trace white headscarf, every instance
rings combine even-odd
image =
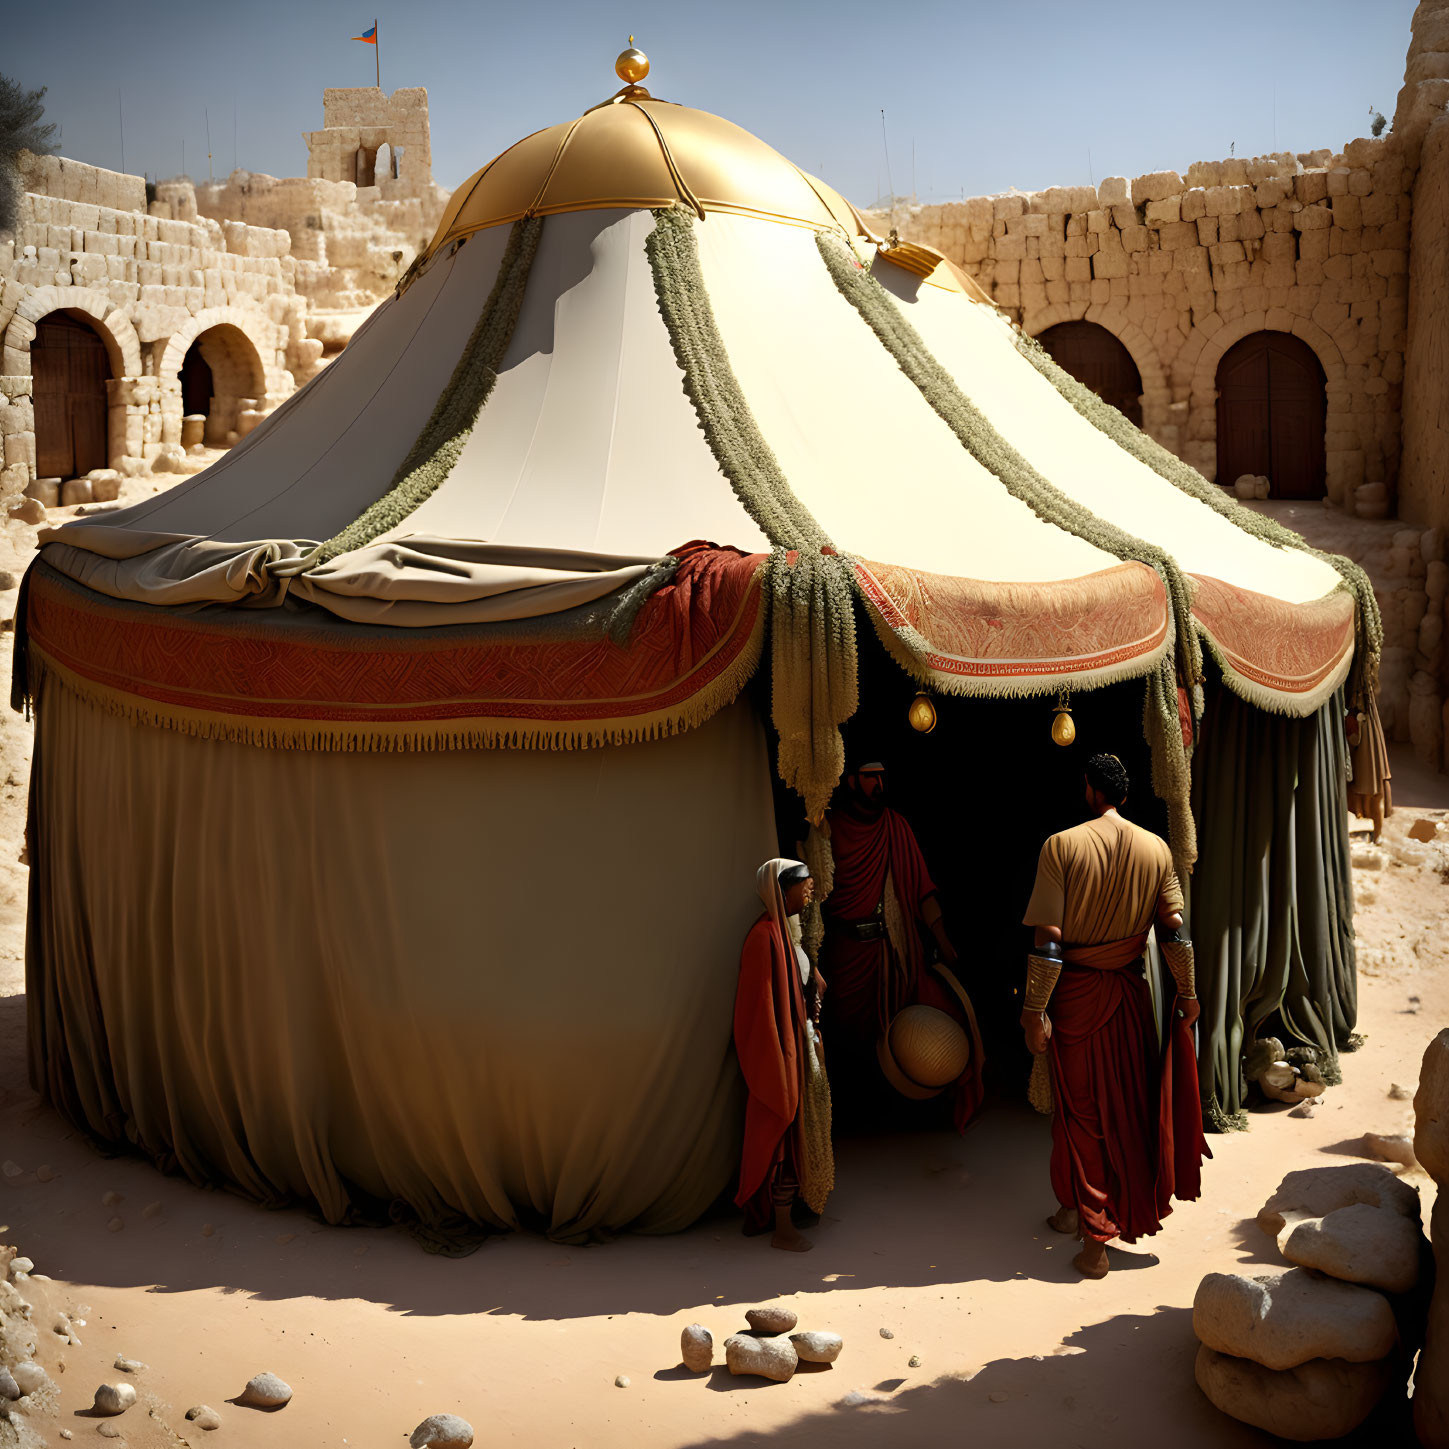
[[[786,858],[772,858],[761,865],[757,872],[756,883],[757,892],[769,915],[780,929],[784,938],[792,944],[803,985],[808,983],[811,971],[809,960],[801,945],[801,930],[798,915],[787,915],[784,897],[779,878],[784,871],[797,867],[808,870],[804,862]]]

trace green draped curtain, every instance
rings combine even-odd
[[[1356,973],[1346,801],[1347,750],[1341,692],[1310,717],[1298,719],[1270,714],[1248,704],[1213,679],[1193,766],[1192,804],[1198,832],[1199,858],[1190,883],[1191,923],[1203,1011],[1198,1058],[1206,1124],[1217,1131],[1244,1125],[1243,1047],[1261,1034],[1319,1047],[1327,1080],[1338,1080],[1338,1053],[1349,1048],[1356,1017]]]

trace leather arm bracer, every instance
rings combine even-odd
[[[1159,933],[1158,944],[1162,957],[1172,976],[1178,996],[1184,999],[1195,999],[1195,962],[1192,941],[1179,929],[1167,934]]]
[[[1032,1012],[1041,1012],[1045,1011],[1062,969],[1062,953],[1060,943],[1049,942],[1029,952],[1025,996],[1025,1010]]]

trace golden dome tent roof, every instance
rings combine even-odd
[[[640,86],[627,86],[611,99],[574,120],[533,133],[502,153],[457,189],[426,252],[430,255],[453,240],[527,216],[596,209],[685,207],[701,214],[723,211],[862,236],[866,231],[849,203],[830,187],[806,174],[773,148],[743,128],[709,113],[655,98]]]

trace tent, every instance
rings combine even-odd
[[[81,1129],[266,1201],[308,1200],[333,1221],[399,1204],[422,1221],[536,1226],[560,1238],[685,1226],[725,1189],[736,1161],[740,1097],[729,1026],[739,943],[756,913],[752,872],[778,848],[773,768],[815,819],[839,778],[867,652],[943,702],[1129,699],[1180,865],[1195,874],[1207,1111],[1221,1126],[1239,1107],[1241,1034],[1276,1016],[1335,1060],[1353,1025],[1352,927],[1346,881],[1346,713],[1362,728],[1357,791],[1374,791],[1377,612],[1363,574],[1234,503],[1065,374],[938,253],[875,236],[839,195],[739,127],[628,85],[602,106],[518,142],[458,188],[426,252],[337,360],[213,467],[152,500],[52,529],[25,583],[14,701],[35,706],[27,962],[32,1079]]]

